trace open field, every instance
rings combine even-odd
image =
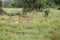
[[[35,14],[34,17],[34,21],[32,23],[32,21],[29,23],[23,22],[20,24],[16,23],[18,20],[19,22],[19,20],[17,16],[13,16],[12,18],[12,22],[7,23],[6,17],[7,18],[6,16],[0,16],[0,40],[60,40],[60,10],[52,9],[50,9],[50,13],[48,21],[45,21],[44,16],[43,18],[44,12],[37,12],[36,16]],[[7,10],[9,9],[5,9],[3,10]],[[14,12],[16,12],[15,10]],[[12,11],[12,10],[11,9],[11,11]]]

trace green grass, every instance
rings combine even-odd
[[[4,8],[2,9],[8,13],[21,13],[23,9],[21,8]]]
[[[30,21],[32,22],[28,23],[24,22],[20,24],[16,24],[15,22],[9,23],[8,24],[6,18],[8,17],[4,16],[0,16],[0,40],[55,40],[53,39],[58,40],[60,40],[60,10],[52,9],[50,9],[50,11],[49,20],[47,21],[45,21],[43,15],[44,15],[44,11],[43,13],[39,12],[34,16],[34,22]],[[13,16],[15,17],[12,17],[13,22],[14,21],[18,21],[19,20],[17,16]],[[3,22],[4,21],[6,22]]]

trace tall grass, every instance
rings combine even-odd
[[[34,21],[32,23],[32,21],[29,23],[23,22],[20,24],[16,24],[15,22],[9,23],[7,23],[6,18],[6,16],[2,17],[4,16],[0,16],[0,40],[60,40],[60,11],[55,9],[50,9],[50,11],[49,20],[47,21],[45,21],[44,16],[43,18],[44,12],[42,13],[43,12],[38,12],[34,17]],[[14,16],[16,17],[12,17],[12,20],[17,21],[19,20],[18,17]],[[3,22],[4,21],[6,22]]]

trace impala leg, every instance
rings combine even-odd
[[[19,23],[21,23],[21,19],[20,15],[18,15],[19,21]]]

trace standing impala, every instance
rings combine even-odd
[[[33,11],[30,15],[26,13],[23,13],[19,15],[19,20],[20,22],[25,21],[31,21],[32,20],[33,22],[34,14],[37,12]]]

